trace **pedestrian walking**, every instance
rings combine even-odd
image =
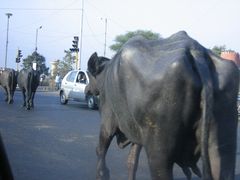
[[[59,74],[58,72],[55,78],[55,89],[58,90],[60,89],[61,79],[60,75]]]

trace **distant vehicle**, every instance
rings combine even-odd
[[[62,80],[61,85],[60,94],[59,92],[60,98],[60,103],[64,105],[67,104],[69,100],[77,101],[82,102],[86,102],[89,108],[92,109],[96,109],[98,108],[97,103],[98,105],[98,97],[94,96],[89,92],[85,92],[85,89],[88,83],[89,83],[89,79],[87,74],[86,71],[78,70],[72,70],[66,74]]]

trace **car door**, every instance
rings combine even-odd
[[[81,71],[79,71],[74,82],[73,89],[73,98],[80,101],[85,101],[85,95],[84,91],[86,86],[87,80],[85,72]]]
[[[64,81],[64,84],[63,84],[65,92],[66,92],[68,98],[73,98],[74,96],[73,90],[76,77],[77,73],[77,71],[74,71],[70,72],[66,78],[66,81]]]

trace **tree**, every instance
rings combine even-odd
[[[62,76],[60,77],[64,77],[69,71],[73,70],[73,65],[75,62],[75,56],[72,55],[71,51],[65,50],[64,52],[66,53],[64,58],[62,59],[64,60],[59,60],[59,62],[57,66],[57,72],[60,72],[58,73]]]
[[[215,46],[212,48],[212,52],[219,56],[221,55],[221,52],[226,51],[226,46],[224,45],[220,45],[222,46]]]
[[[116,43],[110,46],[110,49],[116,52],[121,48],[124,43],[125,43],[131,38],[135,36],[140,35],[150,40],[161,39],[161,35],[157,33],[153,33],[152,31],[139,30],[135,31],[131,31],[126,33],[127,34],[121,35],[116,36],[115,40],[114,40]]]
[[[38,70],[39,70],[40,74],[44,73],[44,74],[48,75],[49,68],[46,67],[45,61],[46,61],[44,56],[41,55],[35,51],[32,53],[33,54],[26,57],[28,58],[23,59],[23,66],[24,68],[28,68],[32,67],[34,61],[36,61]]]

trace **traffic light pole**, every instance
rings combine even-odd
[[[76,51],[76,57],[75,55],[76,59],[76,63],[75,61],[76,65],[76,71],[78,68],[78,60],[79,62],[78,55],[78,51]]]
[[[19,63],[15,63],[17,64],[16,70],[19,71]]]

